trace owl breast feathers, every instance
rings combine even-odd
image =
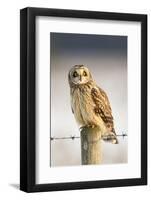
[[[70,70],[68,78],[69,78],[70,91],[71,99],[71,105],[72,111],[78,124],[80,127],[89,126],[98,126],[103,136],[107,136],[110,135],[111,137],[111,142],[117,144],[118,142],[116,136],[116,134],[114,128],[114,123],[113,119],[112,112],[108,98],[106,94],[102,89],[98,87],[94,80],[93,81],[92,76],[88,68],[83,65],[76,65]]]

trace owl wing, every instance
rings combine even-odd
[[[101,88],[97,87],[98,88],[92,88],[91,92],[92,98],[95,104],[95,106],[94,110],[95,114],[99,115],[104,122],[109,131],[110,131],[116,134],[114,128],[114,124],[113,120],[114,120],[112,115],[112,111],[111,108],[110,103],[106,94]]]

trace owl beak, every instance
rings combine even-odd
[[[82,80],[82,76],[80,74],[80,79],[79,77],[80,81]]]

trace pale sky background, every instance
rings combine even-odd
[[[127,111],[127,36],[113,36],[77,34],[51,33],[50,36],[51,40],[50,41],[51,53],[50,57],[51,69],[51,137],[58,137],[75,135],[79,137],[79,130],[74,118],[74,116],[71,111],[70,100],[70,89],[68,83],[68,72],[73,65],[80,64],[84,64],[89,68],[98,86],[105,90],[109,98],[113,113],[115,128],[117,134],[127,133],[128,128]],[[80,165],[81,163],[80,139],[73,140],[57,140],[52,141],[50,146],[51,150],[51,166],[63,166]],[[102,142],[103,160],[102,164],[107,164],[123,163],[127,162],[127,136],[123,140],[120,136],[118,145]]]

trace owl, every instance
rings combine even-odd
[[[70,69],[68,76],[68,79],[70,88],[71,104],[72,111],[74,115],[75,119],[78,124],[80,128],[85,127],[92,127],[92,128],[97,126],[101,132],[102,138],[106,138],[106,141],[109,141],[113,143],[113,144],[117,144],[118,142],[115,131],[114,126],[114,122],[112,114],[112,112],[108,98],[105,92],[99,87],[97,85],[92,77],[92,76],[89,70],[86,66],[82,65],[76,65]]]

